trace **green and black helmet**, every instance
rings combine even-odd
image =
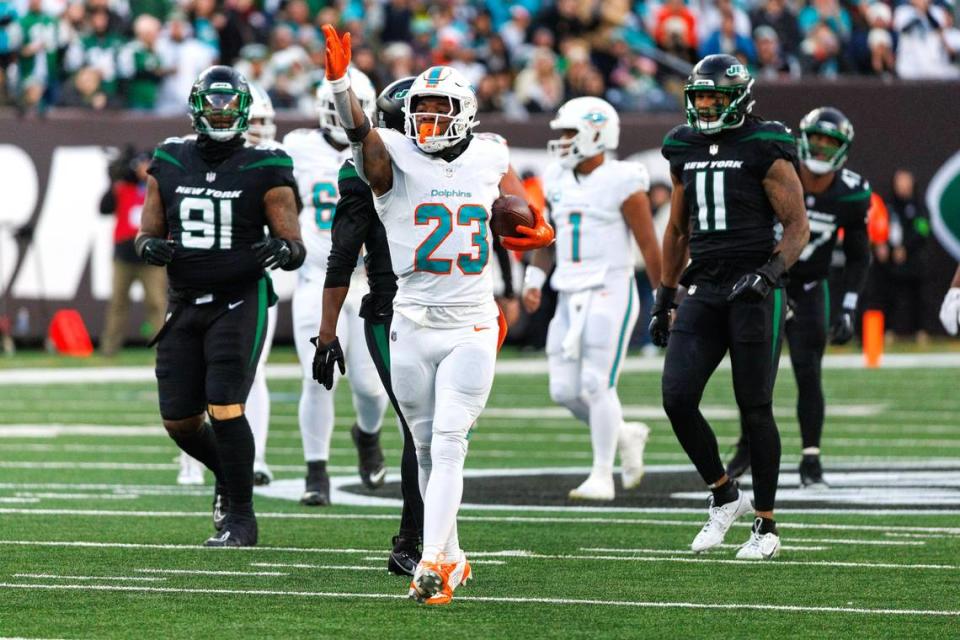
[[[684,88],[685,107],[688,124],[701,133],[712,134],[726,129],[741,126],[746,115],[751,112],[754,102],[751,91],[754,80],[745,65],[733,56],[725,54],[708,55],[695,65]],[[699,110],[695,107],[694,94],[700,91],[718,92],[730,97],[727,106]]]
[[[407,93],[416,79],[416,76],[409,76],[395,81],[385,88],[378,96],[376,102],[376,126],[393,129],[402,133],[405,131],[405,117],[404,106]]]
[[[229,140],[247,130],[252,99],[251,93],[246,79],[232,67],[217,65],[208,68],[199,75],[192,88],[188,100],[188,105],[194,130],[198,133],[219,141]]]
[[[801,121],[799,126],[798,153],[802,162],[813,173],[821,175],[836,171],[841,168],[846,161],[849,149],[854,137],[854,128],[849,119],[838,109],[831,107],[819,107],[808,113]],[[837,141],[839,145],[817,144],[809,138],[816,134],[825,136]]]

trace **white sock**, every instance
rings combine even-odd
[[[269,393],[262,367],[259,366],[247,399],[244,412],[250,425],[253,434],[255,446],[255,452],[254,467],[265,466],[265,454],[268,436],[270,413],[270,402]]]
[[[619,431],[622,421],[622,408],[615,388],[604,388],[588,397],[589,407],[589,421],[593,454],[593,473],[608,475],[612,473],[617,447]]]
[[[455,524],[463,492],[463,468],[467,450],[467,441],[463,436],[446,433],[434,433],[430,449],[432,467],[424,496],[424,515],[423,560],[429,562],[436,562],[446,548]]]
[[[334,422],[334,390],[328,391],[314,380],[303,380],[298,410],[299,424],[304,452],[304,459],[308,462],[321,460],[325,461],[329,460],[330,443]]]
[[[458,532],[458,528],[455,520],[443,550],[444,562],[455,562],[459,561],[462,551],[459,545]]]

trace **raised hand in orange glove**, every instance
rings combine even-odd
[[[335,81],[344,78],[347,74],[352,55],[351,46],[351,36],[349,32],[344,33],[342,37],[338,35],[334,25],[326,24],[321,27],[326,40],[325,69],[326,80]]]
[[[515,227],[521,237],[501,237],[501,245],[510,251],[528,251],[546,247],[552,244],[555,238],[554,231],[551,225],[547,223],[539,209],[531,204],[529,207],[534,216],[534,227],[520,226]]]

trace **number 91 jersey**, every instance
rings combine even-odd
[[[262,146],[241,146],[218,165],[210,165],[200,156],[195,138],[170,138],[156,148],[149,172],[158,183],[169,233],[176,245],[173,261],[166,267],[171,288],[213,292],[234,292],[262,277],[263,271],[250,246],[264,239],[265,216],[264,197],[268,190],[289,185],[296,193],[292,159],[281,150]]]
[[[294,172],[303,206],[300,216],[301,233],[308,256],[300,270],[300,275],[306,279],[323,281],[326,273],[327,262],[332,246],[331,229],[338,199],[338,171],[344,161],[352,157],[349,147],[339,150],[330,145],[320,129],[297,129],[286,135],[283,141],[284,148],[294,160]]]
[[[608,271],[632,269],[633,263],[632,247],[633,239],[622,213],[622,206],[625,200],[638,191],[646,192],[649,188],[649,178],[645,167],[637,163],[607,159],[587,176],[575,176],[573,169],[566,169],[557,163],[550,164],[543,173],[544,190],[556,232],[556,267],[550,284],[558,291],[575,291],[601,286]]]
[[[493,250],[489,222],[491,204],[500,194],[499,183],[509,168],[509,151],[505,141],[494,134],[475,134],[462,154],[450,162],[420,151],[413,141],[398,132],[381,128],[377,130],[391,157],[394,182],[390,191],[374,199],[375,207],[385,227],[394,271],[398,277],[398,292],[394,302],[395,310],[421,325],[436,327],[457,327],[490,320],[499,314],[493,296],[493,279],[489,261]]]

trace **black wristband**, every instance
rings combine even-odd
[[[145,245],[154,237],[150,236],[144,235],[140,235],[136,237],[134,246],[136,255],[142,259]]]
[[[787,269],[782,255],[779,252],[772,255],[766,264],[756,271],[761,274],[771,287],[779,283]]]
[[[306,255],[306,249],[302,242],[298,240],[290,240],[284,239],[290,250],[290,258],[282,268],[283,270],[292,271],[297,269],[304,263]]]
[[[351,129],[344,129],[348,140],[353,143],[362,142],[369,133],[371,129],[369,120],[365,115],[363,122],[358,127]]]
[[[677,291],[677,287],[668,287],[664,285],[660,285],[656,292],[652,313],[655,314],[664,310],[668,310],[676,307],[674,301]]]

